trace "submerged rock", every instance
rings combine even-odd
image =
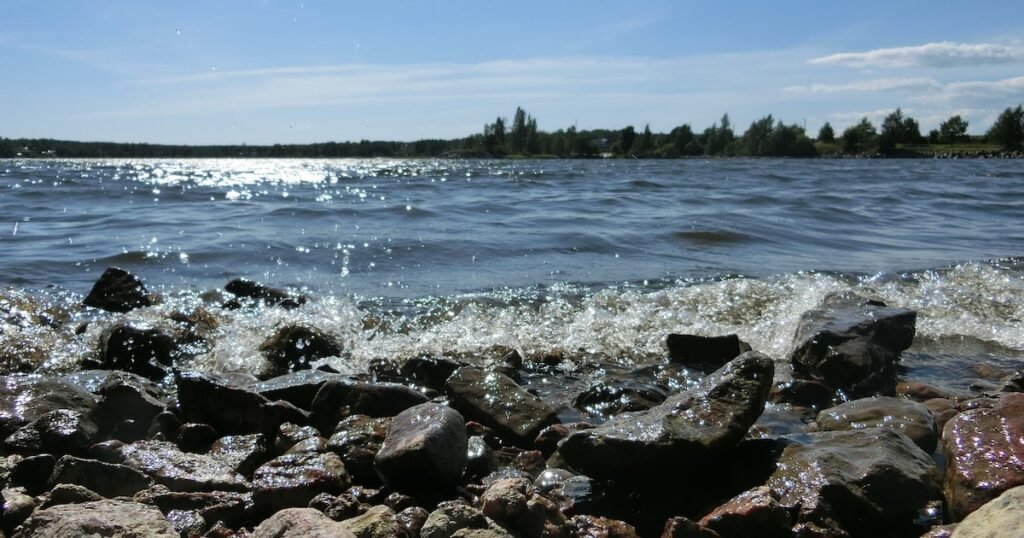
[[[870,536],[906,533],[914,528],[915,515],[930,501],[940,497],[940,475],[933,460],[906,436],[889,428],[870,428],[861,430],[809,433],[808,444],[793,443],[785,448],[767,485],[783,506],[796,512],[796,527],[825,529],[826,535]]]
[[[179,534],[157,508],[137,503],[114,500],[103,500],[78,504],[64,504],[36,511],[22,525],[14,537],[57,538],[96,536],[115,538],[178,538]]]
[[[265,377],[272,377],[294,371],[309,370],[311,362],[322,358],[338,356],[342,353],[342,345],[337,339],[317,329],[298,325],[286,325],[278,330],[262,344],[259,349],[271,363]]]
[[[123,269],[112,267],[106,269],[83,301],[83,305],[120,313],[127,312],[136,308],[150,306],[152,301],[143,283],[136,277]]]
[[[453,407],[469,420],[475,420],[492,429],[501,437],[520,446],[529,447],[542,429],[558,422],[556,410],[536,396],[528,392],[505,375],[495,372],[488,372],[472,367],[462,367],[454,372],[446,383],[446,390],[451,398]]]
[[[462,476],[467,462],[467,438],[464,420],[458,412],[444,405],[432,403],[424,403],[401,412],[392,420],[386,437],[375,457],[375,468],[385,484],[394,489],[418,491],[450,487],[456,484]]]
[[[872,395],[876,393],[891,395],[895,390],[895,366],[901,352],[911,345],[915,334],[916,312],[908,309],[888,307],[880,301],[870,300],[852,293],[835,293],[827,296],[819,307],[803,314],[794,338],[794,349],[790,356],[797,373],[820,381],[853,397]]]
[[[946,460],[945,493],[951,517],[954,521],[958,521],[1010,488],[1024,485],[1024,393],[1006,393],[996,401],[994,407],[968,410],[958,414],[947,422],[943,431],[943,441]]]
[[[701,470],[718,457],[722,451],[734,448],[763,411],[775,366],[770,358],[755,352],[747,352],[708,376],[695,388],[671,396],[662,404],[646,411],[620,414],[596,428],[574,432],[559,445],[559,452],[568,464],[592,477],[626,482],[647,481],[653,476],[664,477],[686,475]]]
[[[814,422],[812,431],[834,431],[855,430],[876,427],[890,428],[906,435],[928,454],[932,453],[936,448],[938,433],[935,421],[931,411],[925,405],[905,399],[890,397],[871,397],[844,403],[820,412]]]
[[[301,295],[293,297],[287,291],[272,287],[243,278],[238,278],[231,281],[225,286],[225,290],[239,298],[245,298],[260,301],[269,306],[276,306],[287,309],[295,308],[307,302],[306,297]],[[230,302],[225,306],[237,308],[242,305],[236,301]]]

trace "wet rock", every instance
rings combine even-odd
[[[374,460],[387,435],[388,429],[392,419],[389,417],[375,418],[364,415],[352,415],[339,422],[333,433],[327,442],[327,449],[337,454],[341,458],[350,474],[356,482],[370,486],[379,486],[381,482],[375,467]]]
[[[274,448],[276,453],[284,453],[296,445],[312,439],[322,439],[318,430],[310,426],[300,426],[293,423],[287,422],[280,425],[275,441]]]
[[[36,507],[35,500],[24,492],[14,489],[4,489],[0,491],[0,531],[9,533],[28,518],[32,514]]]
[[[430,513],[420,530],[420,538],[448,538],[457,531],[463,529],[485,529],[489,526],[487,519],[481,511],[476,508],[461,503],[448,501],[440,503],[436,509]]]
[[[322,358],[339,356],[342,352],[342,345],[337,339],[317,329],[298,325],[287,325],[279,329],[261,345],[259,349],[267,358],[270,362],[270,367],[265,373],[265,377],[271,377],[301,370],[310,370],[311,362]]]
[[[685,475],[704,468],[722,452],[736,446],[763,411],[773,375],[773,360],[756,352],[747,352],[707,377],[695,388],[672,396],[662,404],[647,411],[620,414],[596,428],[573,433],[560,444],[559,453],[572,467],[596,478],[625,481],[649,480],[649,476]]]
[[[938,436],[938,431],[932,414],[927,407],[922,404],[901,398],[887,397],[871,397],[844,403],[820,412],[814,422],[812,431],[841,431],[880,427],[890,428],[906,435],[928,454],[932,453],[936,447]]]
[[[777,404],[789,404],[797,406],[818,409],[830,407],[837,394],[833,388],[819,381],[796,376],[791,362],[777,362],[774,381],[767,400]]]
[[[218,437],[218,433],[209,424],[193,423],[187,423],[180,426],[177,432],[176,445],[184,452],[204,453],[208,452],[209,448]]]
[[[113,436],[124,442],[131,442],[144,438],[155,416],[164,410],[167,405],[168,395],[160,386],[140,376],[126,372],[119,371],[110,373],[98,388],[96,392],[102,399],[97,407],[95,415],[101,434]]]
[[[450,358],[435,356],[420,356],[405,360],[400,369],[400,374],[411,382],[423,386],[439,391],[443,391],[447,380],[462,364]]]
[[[715,509],[700,520],[699,524],[716,532],[723,538],[739,538],[753,536],[768,538],[791,536],[791,514],[778,500],[777,494],[764,485],[742,493]]]
[[[259,301],[269,306],[275,306],[287,309],[295,308],[306,303],[307,299],[304,295],[293,296],[284,290],[272,287],[243,278],[238,278],[231,281],[225,286],[225,290],[237,297]],[[228,307],[239,307],[240,303],[236,302],[227,304]]]
[[[344,524],[334,521],[315,509],[309,508],[287,508],[277,512],[261,523],[253,530],[252,538],[356,538]]]
[[[751,347],[733,334],[722,336],[706,336],[675,334],[669,334],[666,340],[666,346],[672,360],[689,366],[713,370],[718,368],[745,352],[751,351]]]
[[[911,345],[915,332],[916,312],[908,309],[891,308],[879,301],[870,300],[852,293],[835,293],[827,296],[819,307],[803,314],[794,339],[794,349],[790,356],[797,373],[825,383],[852,397],[865,396],[879,393],[891,395],[895,389],[895,365],[901,352]]]
[[[177,344],[174,337],[155,328],[140,327],[124,322],[119,322],[106,329],[100,337],[100,357],[102,368],[127,371],[149,379],[159,380],[164,378],[173,364],[177,349]]]
[[[779,499],[779,503],[796,514],[796,526],[808,533],[816,527],[827,535],[871,536],[914,532],[913,521],[918,512],[931,500],[939,497],[940,474],[931,458],[907,437],[891,429],[873,428],[864,430],[807,433],[808,444],[793,443],[785,448],[767,485]]]
[[[548,499],[537,494],[529,479],[519,478],[498,479],[490,484],[480,497],[481,512],[487,517],[492,519],[527,536],[557,536],[561,527],[566,523],[565,517],[554,503]]]
[[[667,398],[669,393],[666,388],[654,383],[633,379],[620,381],[614,381],[604,380],[596,382],[574,398],[572,405],[590,417],[605,420],[620,413],[630,411],[642,411],[660,404]]]
[[[182,538],[198,538],[202,537],[208,526],[202,516],[194,511],[186,510],[172,510],[166,514],[166,518]]]
[[[211,374],[196,372],[181,372],[175,376],[178,392],[178,402],[184,421],[208,424],[220,433],[229,435],[240,434],[263,433],[268,430],[273,433],[279,424],[268,424],[265,407],[270,403],[266,398],[249,390],[231,385]]]
[[[937,429],[940,433],[948,421],[959,413],[954,403],[950,400],[939,398],[930,399],[922,403],[927,407],[932,414],[936,424]]]
[[[404,509],[399,512],[396,517],[405,534],[411,537],[421,537],[420,531],[429,517],[429,513],[424,508],[417,506],[413,506]]]
[[[31,422],[50,412],[60,409],[72,410],[86,416],[93,414],[98,401],[97,397],[65,380],[37,375],[0,376],[0,438],[5,438]]]
[[[360,503],[352,495],[344,494],[336,496],[326,493],[322,493],[315,496],[310,502],[308,506],[322,512],[333,520],[338,521],[342,521],[354,517],[362,512]]]
[[[64,504],[37,511],[23,523],[16,536],[43,538],[64,538],[72,536],[101,536],[115,538],[178,538],[179,534],[156,508],[132,502],[113,500],[103,500],[78,504]]]
[[[1024,392],[1024,370],[1021,370],[1008,375],[1000,380],[999,385],[999,392]]]
[[[215,441],[210,448],[209,455],[230,465],[235,471],[244,476],[251,476],[254,470],[268,458],[268,449],[265,435],[259,434],[250,434],[248,435],[225,436]]]
[[[925,533],[919,538],[951,538],[955,529],[958,524],[951,524],[947,525],[934,526]]]
[[[718,533],[699,524],[683,516],[677,516],[667,520],[661,538],[721,538]],[[748,536],[760,535],[756,533]]]
[[[392,420],[386,437],[375,457],[375,469],[385,484],[394,489],[416,491],[454,486],[462,476],[467,462],[467,436],[463,417],[456,411],[446,406],[433,403],[424,403],[401,412]]]
[[[1024,536],[1024,486],[1018,486],[1007,490],[994,499],[986,503],[963,519],[956,528],[952,535],[957,538],[976,538],[999,537]]]
[[[925,383],[917,381],[905,381],[899,382],[896,386],[896,394],[919,402],[923,402],[930,399],[937,398],[941,398],[953,400],[960,397],[950,391]]]
[[[112,267],[106,269],[83,301],[83,305],[120,313],[127,312],[140,307],[149,306],[153,303],[143,283],[136,277],[123,269]]]
[[[80,485],[72,484],[58,484],[50,491],[48,500],[40,507],[43,508],[63,504],[79,504],[87,502],[104,500],[104,497],[93,491]]]
[[[52,472],[56,463],[54,456],[49,454],[37,454],[20,459],[10,468],[8,479],[11,485],[24,487],[29,494],[36,495],[48,489],[48,479]],[[0,486],[4,487],[5,481],[0,480]]]
[[[253,499],[259,512],[270,513],[285,508],[307,506],[312,498],[321,493],[338,494],[350,486],[350,478],[340,458],[332,453],[300,453],[283,455],[261,466],[254,472],[252,484]]]
[[[467,461],[465,474],[470,477],[477,478],[481,478],[493,472],[497,469],[497,462],[495,452],[486,442],[482,436],[473,436],[468,438],[467,443]]]
[[[150,478],[140,471],[124,465],[109,463],[91,459],[86,459],[70,456],[63,456],[57,462],[52,472],[49,476],[49,483],[53,485],[64,484],[72,484],[81,486],[109,498],[124,496],[129,497],[151,486],[153,482]]]
[[[1007,393],[1000,397],[992,408],[979,408],[965,411],[955,416],[945,426],[942,435],[946,460],[945,492],[950,515],[954,521],[958,521],[1008,489],[1024,484],[1024,393]]]
[[[117,452],[123,464],[138,470],[174,491],[243,491],[249,488],[249,483],[228,463],[210,455],[181,452],[173,443],[157,441],[138,441],[118,448]]]
[[[98,428],[91,418],[91,414],[85,415],[79,411],[68,409],[58,409],[45,414],[13,433],[4,440],[4,447],[11,452],[26,454],[48,453],[56,455],[85,453],[97,438]]]
[[[567,524],[569,535],[574,538],[602,537],[613,538],[639,538],[640,536],[634,527],[623,521],[598,516],[586,515],[577,515],[570,518]]]
[[[332,380],[344,381],[349,379],[339,374],[327,372],[320,370],[300,370],[259,382],[247,387],[252,391],[263,396],[269,400],[284,400],[304,410],[309,410],[314,398],[325,382]]]
[[[371,508],[362,514],[341,522],[358,538],[391,538],[403,536],[404,530],[398,521],[395,512],[389,506],[379,505]]]
[[[391,417],[411,407],[427,402],[427,398],[421,393],[406,386],[390,383],[372,383],[332,380],[323,385],[311,404],[310,423],[325,434],[331,433],[342,418],[352,415],[359,414],[375,417]]]
[[[516,384],[506,376],[495,372],[488,372],[472,367],[461,367],[446,381],[446,390],[452,401],[452,406],[468,419],[477,421],[491,428],[504,439],[518,445],[526,447],[530,446],[541,430],[547,426],[558,422],[556,410],[546,403]]]
[[[212,522],[221,521],[233,526],[239,526],[249,513],[252,501],[251,495],[247,493],[218,491],[204,492],[173,492],[162,486],[157,486],[140,492],[132,497],[135,502],[156,506],[161,512],[168,514],[175,512],[189,512],[201,516],[205,521]]]

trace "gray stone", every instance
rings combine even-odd
[[[715,461],[723,452],[735,447],[762,412],[773,377],[774,363],[770,358],[755,352],[747,352],[708,376],[695,388],[671,396],[662,404],[646,411],[623,413],[596,428],[572,433],[559,446],[559,454],[572,467],[592,477],[627,482],[647,479],[652,476],[689,475]]]
[[[340,420],[349,416],[359,414],[375,417],[391,417],[411,407],[428,401],[425,395],[409,387],[393,383],[370,383],[336,380],[325,382],[311,404],[310,423],[326,435],[332,432]]]
[[[54,455],[73,454],[83,454],[95,441],[99,430],[91,417],[91,413],[87,414],[71,409],[58,409],[45,414],[13,433],[4,440],[4,445],[8,451],[25,454],[49,453]]]
[[[151,477],[156,481],[175,491],[243,491],[249,488],[249,484],[244,477],[236,472],[231,464],[206,454],[185,453],[179,450],[173,443],[158,441],[140,441],[117,448],[117,452],[123,464],[138,470]]]
[[[428,516],[420,531],[420,538],[448,538],[455,532],[461,529],[473,528],[478,529],[485,529],[489,526],[487,519],[479,509],[460,503],[448,501],[439,504],[437,508]]]
[[[285,454],[259,467],[254,473],[252,483],[253,499],[258,510],[268,514],[283,508],[307,506],[314,497],[322,493],[339,494],[350,486],[350,478],[340,458],[332,453],[319,454],[315,453]]]
[[[370,508],[362,514],[341,522],[358,538],[392,538],[401,536],[405,533],[397,518],[393,509],[384,505],[379,505]]]
[[[462,367],[455,371],[446,382],[446,392],[451,398],[451,405],[469,420],[474,420],[492,429],[504,439],[523,447],[530,447],[541,430],[558,422],[556,410],[539,398],[522,388],[507,376],[497,372],[487,372],[474,367]]]
[[[386,485],[396,489],[420,490],[451,486],[457,483],[464,473],[467,459],[467,438],[464,420],[458,412],[444,405],[432,403],[424,403],[401,412],[392,420],[387,436],[375,457],[375,468]]]
[[[179,534],[157,508],[132,502],[112,500],[104,500],[77,504],[66,504],[35,511],[21,526],[13,537],[56,538],[103,536],[107,538],[178,538]]]
[[[50,484],[56,485],[63,484],[72,484],[84,487],[106,497],[131,496],[151,486],[153,481],[142,472],[129,466],[70,456],[63,456],[57,463],[49,480]]]
[[[1001,537],[1024,536],[1024,486],[1017,486],[1004,492],[994,499],[986,503],[963,519],[952,533],[953,538],[978,538]]]
[[[31,422],[48,413],[60,409],[73,410],[87,416],[93,413],[97,405],[98,397],[78,387],[66,380],[38,375],[10,375],[0,377],[0,438],[5,438]]]
[[[103,500],[103,496],[85,487],[74,484],[58,484],[50,491],[48,500],[40,507],[45,508],[61,504],[80,504],[85,502],[89,502]]]
[[[309,508],[287,508],[277,512],[261,523],[253,530],[252,538],[355,538],[354,534],[342,523],[334,521],[315,509]]]

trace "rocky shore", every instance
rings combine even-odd
[[[995,390],[963,395],[901,377],[898,361],[915,337],[916,312],[852,294],[833,294],[802,316],[787,357],[767,357],[734,336],[665,335],[665,362],[585,387],[567,409],[541,397],[522,380],[559,362],[559,357],[532,357],[508,348],[495,360],[472,361],[450,356],[417,356],[380,362],[358,375],[344,375],[328,367],[312,368],[319,358],[341,356],[344,347],[328,333],[294,324],[268,328],[261,350],[266,366],[252,375],[188,370],[189,346],[208,337],[217,315],[201,308],[173,314],[176,332],[116,320],[105,327],[97,347],[82,357],[82,370],[64,376],[9,372],[0,379],[0,537],[136,536],[371,537],[801,537],[1020,536],[1024,528],[1024,370],[1004,378]],[[109,268],[83,302],[86,307],[123,314],[159,302],[134,275]],[[225,309],[297,309],[312,298],[238,279],[226,285]],[[798,429],[773,427],[765,408],[800,418]],[[696,383],[678,383],[683,371],[700,373]]]

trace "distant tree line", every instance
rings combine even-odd
[[[826,122],[818,131],[816,139],[810,139],[801,125],[787,124],[768,115],[755,121],[740,135],[735,132],[727,114],[703,131],[695,131],[690,124],[683,124],[666,133],[653,133],[647,124],[639,134],[632,125],[616,130],[579,130],[574,126],[550,132],[538,130],[536,119],[518,107],[510,124],[503,116],[485,125],[481,133],[450,140],[428,139],[411,142],[370,141],[285,145],[173,145],[0,138],[0,157],[131,158],[297,157],[302,158],[388,157],[545,157],[570,158],[614,157],[635,158],[724,157],[814,157],[824,153],[853,155],[876,154],[896,156],[917,154],[924,145],[954,145],[981,141],[1007,151],[1020,151],[1024,145],[1024,108],[1020,105],[1005,109],[980,141],[967,135],[968,122],[959,115],[951,116],[924,137],[917,121],[898,108],[885,117],[878,128],[865,117],[839,134]]]

